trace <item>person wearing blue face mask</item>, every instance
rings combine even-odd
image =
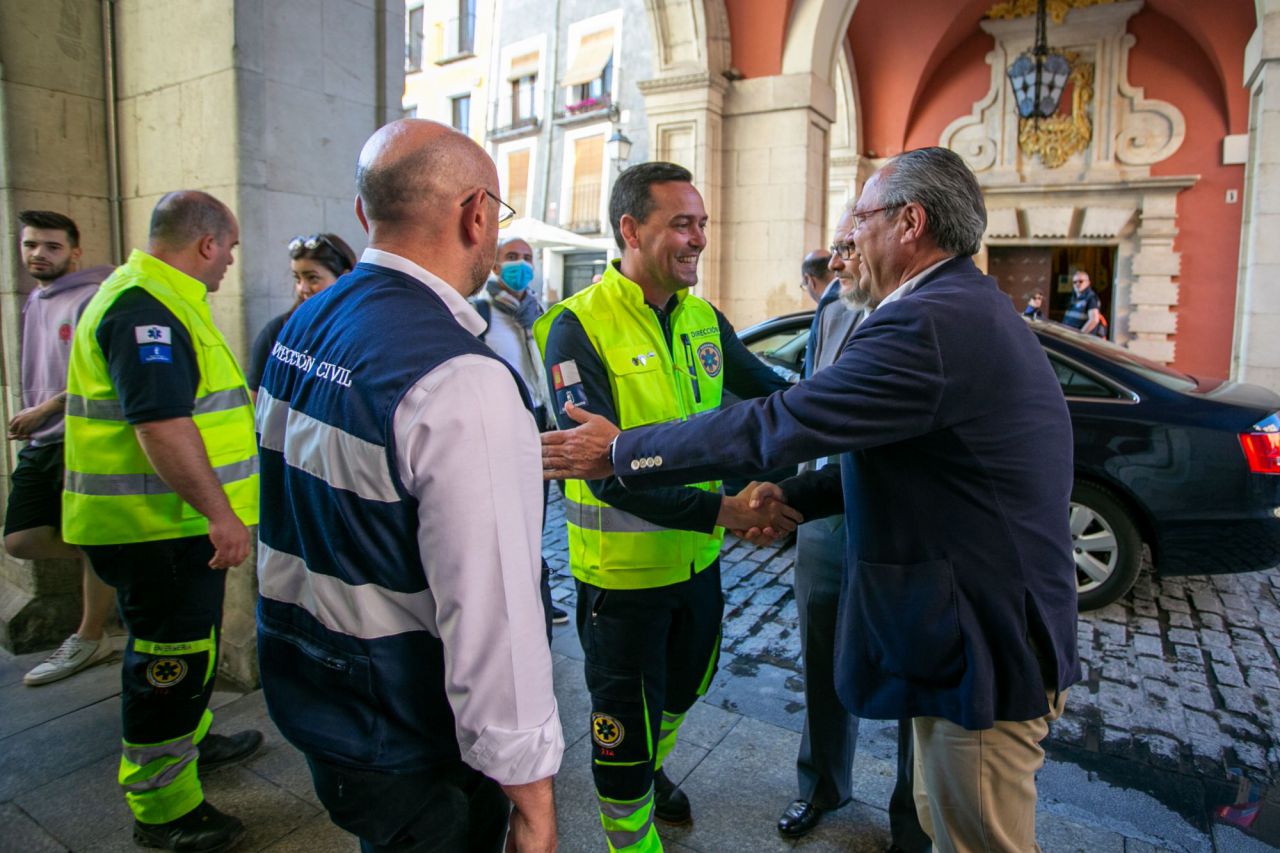
[[[533,262],[533,250],[529,243],[519,238],[511,238],[499,243],[493,269],[485,287],[471,302],[488,326],[480,338],[519,374],[535,404],[535,415],[540,430],[554,428],[554,418],[549,407],[548,390],[540,353],[532,334],[532,324],[544,311],[534,285],[536,278]],[[549,570],[544,560],[543,569],[544,602],[554,624],[568,624],[568,612],[551,604],[549,593]],[[544,481],[544,501],[547,488]]]

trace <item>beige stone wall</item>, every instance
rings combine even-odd
[[[1234,378],[1280,390],[1280,244],[1275,235],[1280,233],[1280,0],[1262,0],[1258,5],[1265,18],[1246,50],[1245,82],[1252,91],[1241,247],[1241,263],[1232,369]]]
[[[835,115],[835,93],[826,81],[810,73],[736,81],[726,97],[723,145],[723,173],[722,246],[718,306],[739,329],[771,316],[810,307],[811,303],[798,287],[800,264],[806,252],[827,244],[828,134]]]
[[[330,230],[341,235],[359,252],[365,241],[353,211],[354,165],[362,143],[380,124],[399,115],[403,78],[404,2],[391,0],[119,0],[114,4],[119,161],[124,247],[145,247],[150,212],[159,196],[176,189],[204,189],[226,202],[241,220],[241,248],[219,291],[210,298],[216,320],[241,358],[261,325],[292,302],[286,243],[292,236]],[[0,250],[0,376],[7,420],[15,401],[20,293],[31,285],[19,271],[13,211],[27,206],[65,210],[81,224],[86,263],[108,262],[107,144],[101,13],[99,0],[4,0],[4,23],[0,25],[0,197],[0,230],[5,238]],[[14,632],[34,602],[42,602],[45,635],[51,621],[70,622],[55,629],[71,630],[78,609],[75,566],[34,569],[29,563],[0,559],[0,644],[27,650]],[[256,587],[251,561],[230,573],[224,620],[222,671],[245,683],[256,680],[253,615]],[[11,26],[10,21],[38,21],[40,26]]]
[[[270,318],[288,309],[293,299],[287,244],[292,237],[323,232],[337,233],[360,255],[367,239],[354,213],[354,167],[363,143],[379,125],[400,116],[400,96],[403,86],[404,3],[343,0],[237,0],[235,22],[235,137],[229,146],[238,156],[237,210],[242,224],[242,245],[236,267],[244,316],[242,332],[246,347]]]
[[[5,0],[0,25],[0,387],[3,391],[0,415],[6,421],[20,407],[19,350],[22,304],[34,283],[21,267],[16,211],[29,208],[57,210],[74,218],[82,233],[83,262],[88,265],[110,262],[106,165],[105,98],[100,3],[96,0],[67,0],[55,5],[42,0]],[[73,629],[79,615],[79,566],[61,561],[37,564],[0,555],[0,645],[23,652],[40,647],[46,634]],[[0,475],[0,502],[6,502],[16,447],[9,443]],[[39,26],[13,25],[22,21],[39,21]]]

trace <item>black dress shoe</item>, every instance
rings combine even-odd
[[[256,730],[246,730],[231,736],[226,736],[208,733],[199,745],[199,758],[198,767],[200,772],[205,773],[241,762],[255,754],[261,747],[264,741],[263,733]]]
[[[678,824],[688,823],[692,819],[690,802],[684,792],[669,779],[663,770],[657,770],[654,777],[654,811],[657,818],[667,823]]]
[[[797,799],[789,805],[778,820],[777,829],[784,836],[794,838],[805,835],[815,828],[820,820],[822,813],[822,809],[805,800]]]
[[[146,824],[135,821],[133,832],[134,842],[140,846],[193,853],[218,853],[229,849],[245,834],[245,828],[240,820],[220,812],[207,802],[203,802],[192,811],[176,820],[161,824]]]

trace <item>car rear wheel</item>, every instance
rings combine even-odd
[[[1141,561],[1141,537],[1128,512],[1112,492],[1093,484],[1077,481],[1074,485],[1070,503],[1070,525],[1079,599],[1078,606],[1081,611],[1097,609],[1113,602],[1129,591],[1137,577]]]

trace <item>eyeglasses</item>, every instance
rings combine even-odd
[[[324,245],[340,257],[344,255],[322,232],[305,237],[296,235],[289,243],[287,247],[291,256],[304,251],[314,251]]]
[[[842,260],[848,261],[853,259],[856,249],[854,244],[845,242],[831,244],[829,248],[831,254],[836,255]]]
[[[854,211],[852,213],[855,223],[855,228],[859,228],[864,225],[869,217],[879,212],[897,209],[900,205],[889,205],[862,211]]]
[[[516,211],[509,205],[496,195],[486,189],[480,189],[470,195],[462,201],[460,206],[464,207],[471,203],[481,191],[490,198],[499,204],[501,211],[498,221],[498,228],[504,228],[512,222],[517,215]]]

